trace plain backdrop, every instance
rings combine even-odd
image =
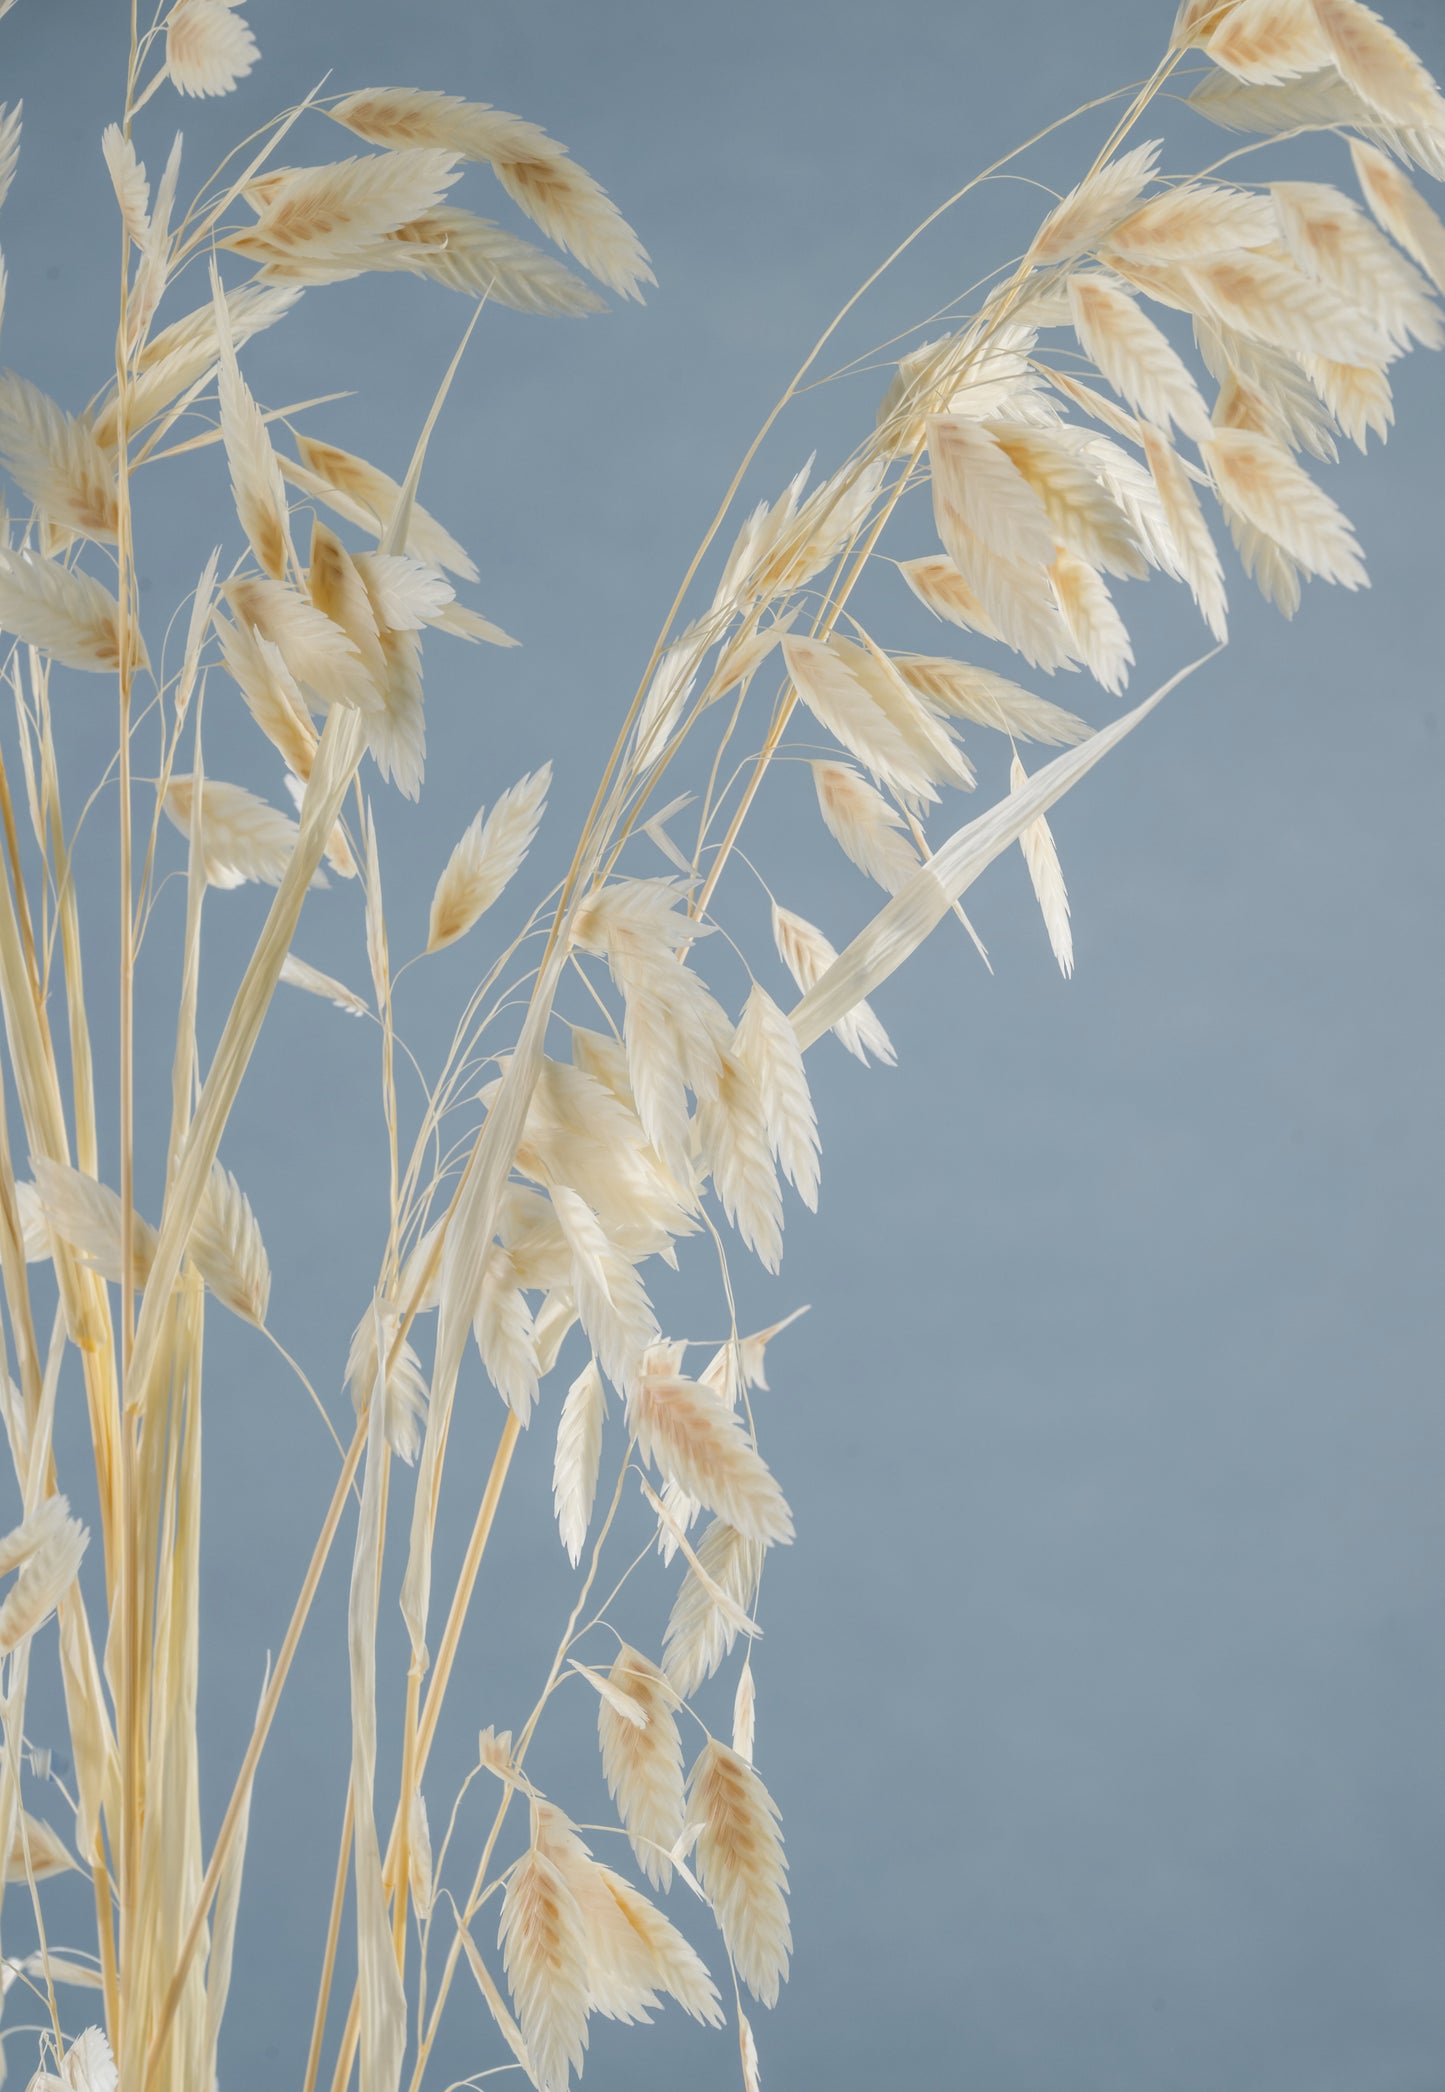
[[[780,1280],[734,1260],[745,1327],[812,1304],[771,1355],[764,1442],[795,1508],[799,1541],[768,1569],[757,1649],[758,1760],[788,1829],[797,1961],[776,2013],[753,2012],[768,2088],[970,2084],[994,2092],[1431,2092],[1445,2067],[1445,1438],[1440,1399],[1440,487],[1445,476],[1445,369],[1422,353],[1398,371],[1399,432],[1326,475],[1368,551],[1371,594],[1311,589],[1293,626],[1257,601],[1232,562],[1233,641],[1056,812],[1079,954],[1072,983],[1056,971],[1016,852],[971,897],[994,977],[951,923],[877,999],[900,1065],[865,1073],[826,1039],[812,1058],[825,1143],[822,1214],[792,1209]],[[435,875],[476,807],[548,754],[558,773],[535,885],[564,859],[680,572],[752,432],[830,315],[900,237],[971,173],[1071,106],[1149,71],[1173,17],[1167,1],[737,0],[717,9],[642,0],[255,0],[263,67],[223,104],[152,102],[138,134],[154,170],[179,125],[191,178],[316,82],[437,86],[521,112],[563,138],[635,222],[656,263],[656,293],[579,324],[485,313],[428,469],[423,497],[478,556],[476,603],[524,642],[511,654],[429,646],[429,778],[420,808],[375,790],[395,960],[420,949]],[[299,995],[282,995],[222,1151],[257,1206],[275,1273],[272,1322],[346,1429],[341,1367],[384,1242],[385,1171],[374,1029]],[[115,230],[98,135],[119,104],[123,0],[21,0],[0,28],[0,87],[26,98],[26,152],[0,228],[11,279],[2,356],[76,408],[101,384],[112,351]],[[330,1439],[272,1350],[215,1312],[207,1389],[204,1727],[208,1824],[217,1818],[336,1467]],[[260,1774],[224,2082],[299,2086],[345,1791],[345,1535]],[[376,279],[312,294],[248,359],[269,402],[349,392],[305,423],[399,472],[469,308],[433,285]],[[549,1519],[554,1387],[517,1458],[426,1791],[443,1821],[483,1723],[524,1719],[575,1588]],[[862,434],[884,383],[885,344],[1012,258],[1047,201],[1037,186],[998,182],[941,222],[844,330],[830,368],[864,358],[868,374],[810,393],[777,434],[745,491],[772,495],[815,448],[826,471]],[[779,767],[748,852],[776,894],[844,942],[875,903],[820,830],[802,765]],[[153,645],[224,525],[215,453],[142,495],[142,574]],[[733,2085],[737,2048],[669,2011],[648,2030],[596,2025],[585,2083],[596,2092]],[[398,1023],[425,1068],[436,1068],[466,993],[515,914],[404,978]],[[457,1560],[502,1414],[473,1357],[466,1370],[443,1511],[438,1589]],[[113,801],[100,797],[80,857],[103,1083],[113,1083]],[[180,887],[169,888],[143,953],[142,1124],[164,1127]],[[578,1683],[540,1732],[535,1773],[580,1821],[606,1821],[588,1688]],[[1183,590],[1125,588],[1144,691],[1208,644]],[[206,1038],[215,1032],[266,901],[253,889],[209,902]],[[281,797],[275,763],[216,678],[206,703],[207,769]],[[311,904],[297,950],[360,986],[366,978],[359,894],[339,887]],[[72,814],[111,746],[110,697],[72,679],[62,721]],[[478,1996],[463,1992],[427,2083],[437,2087],[505,2060]],[[885,565],[858,599],[884,644],[949,647]],[[715,1270],[704,1253],[660,1297],[671,1328],[704,1336],[722,1324]],[[624,1633],[655,1650],[676,1574],[650,1565],[617,1607]],[[723,887],[724,919],[767,970],[766,898],[741,863]],[[1067,187],[1103,136],[1098,116],[1051,140],[1027,174]],[[1391,0],[1390,18],[1445,75],[1445,24],[1434,0]],[[1180,167],[1235,144],[1172,105],[1161,116]],[[82,1405],[69,1385],[60,1425],[65,1481],[85,1501]],[[1343,144],[1290,147],[1268,166],[1345,179]],[[1081,676],[1048,687],[1098,723],[1119,707]],[[984,795],[1005,786],[1007,747],[971,732]],[[287,146],[296,160],[347,149],[318,118]],[[899,519],[896,557],[933,549],[924,506]],[[717,1965],[721,1947],[682,1889],[669,1906]],[[459,200],[521,225],[482,170]],[[383,1662],[401,1675],[394,1582],[383,1595]],[[385,1718],[379,1796],[389,1818],[398,1722]],[[469,1877],[482,1818],[462,1812],[457,1874]],[[734,1664],[703,1709],[725,1724]]]

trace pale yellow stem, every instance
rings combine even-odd
[[[521,1427],[514,1412],[509,1411],[494,1458],[450,1605],[433,1672],[417,1728],[414,1766],[410,1785],[404,1780],[383,1869],[384,1879],[391,1880],[413,1784],[420,1782],[435,1735],[466,1617]],[[359,1997],[354,1988],[332,2084],[335,2092],[347,2085],[355,2058],[359,2027]],[[403,1907],[404,1883],[396,1883],[397,1908]],[[303,2092],[312,2092],[309,2081]]]
[[[226,1859],[239,1828],[244,1808],[275,1713],[366,1443],[366,1420],[359,1422],[338,1479],[275,1665],[260,1705],[249,1742],[211,1856],[147,2054],[140,2092],[147,2092],[159,2065],[190,1966],[205,1930],[207,1916]]]
[[[345,1898],[354,1825],[354,1796],[349,1784],[328,1923],[322,1969],[302,2092],[314,2092],[329,2008]]]

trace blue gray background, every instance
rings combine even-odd
[[[993,980],[951,925],[879,999],[901,1066],[865,1075],[828,1041],[814,1057],[825,1140],[822,1216],[793,1215],[781,1282],[742,1276],[745,1321],[814,1304],[773,1355],[765,1443],[795,1505],[800,1543],[769,1568],[758,1657],[760,1765],[785,1814],[793,1870],[796,1970],[775,2015],[755,2014],[768,2087],[930,2083],[1069,2092],[1428,2092],[1445,2071],[1445,1437],[1440,1410],[1439,525],[1445,370],[1422,355],[1401,370],[1395,443],[1328,475],[1368,548],[1373,594],[1313,591],[1289,628],[1235,577],[1234,643],[1061,807],[1054,823],[1075,909],[1078,976],[1057,977],[1016,855],[975,893]],[[754,428],[824,322],[892,243],[969,173],[1069,106],[1147,71],[1173,17],[1166,2],[749,0],[681,10],[660,0],[260,4],[263,69],[226,104],[151,104],[142,145],[154,168],[178,122],[194,177],[238,135],[316,83],[437,85],[521,111],[563,138],[640,228],[660,278],[651,300],[580,324],[485,317],[423,491],[481,564],[479,603],[525,642],[506,656],[430,647],[430,778],[421,808],[380,801],[396,955],[419,947],[435,873],[475,806],[550,752],[559,771],[541,864],[561,861],[682,565]],[[297,996],[277,1007],[225,1150],[258,1207],[276,1271],[273,1323],[342,1416],[340,1365],[381,1247],[384,1177],[372,1030]],[[111,350],[114,229],[97,137],[119,101],[122,0],[22,0],[0,30],[0,88],[27,98],[26,156],[1,232],[12,277],[3,358],[76,406],[100,384]],[[217,1316],[208,1391],[207,1809],[219,1809],[335,1468],[329,1440],[269,1349]],[[345,1562],[337,1556],[260,1782],[226,2082],[298,2084],[345,1787]],[[383,280],[314,294],[250,359],[269,400],[355,391],[310,424],[399,471],[466,308],[428,285]],[[555,1396],[520,1453],[427,1795],[442,1818],[480,1722],[522,1719],[572,1590],[547,1507]],[[1019,251],[1041,206],[1036,190],[996,183],[923,242],[844,337],[846,358],[896,334]],[[779,896],[845,940],[873,903],[815,825],[805,771],[770,785],[751,850]],[[670,2012],[650,2031],[595,2026],[589,2087],[729,2086],[736,2051]],[[154,638],[214,539],[193,505],[222,484],[214,460],[146,497],[144,575]],[[879,377],[809,395],[749,486],[771,494],[816,445],[826,469],[872,413]],[[406,976],[401,1028],[432,1067],[486,946],[485,934]],[[472,1363],[456,1435],[440,1554],[456,1561],[501,1413]],[[538,1772],[581,1819],[605,1810],[582,1687],[541,1733]],[[1205,644],[1182,591],[1126,590],[1144,690]],[[320,896],[297,947],[334,971],[366,979],[357,894]],[[211,1037],[265,901],[247,892],[212,900]],[[111,739],[110,699],[73,681],[65,719],[72,811]],[[206,766],[275,793],[274,766],[212,690]],[[503,2060],[477,1998],[463,1996],[433,2084]],[[925,618],[886,568],[862,600],[885,643],[930,645]],[[108,929],[113,810],[103,800],[87,826],[84,899]],[[702,1257],[665,1306],[677,1328],[717,1328],[713,1277]],[[1389,15],[1445,76],[1445,25],[1432,0],[1395,0]],[[142,1041],[149,1125],[162,1126],[170,1030],[159,1009]],[[1097,119],[1048,146],[1029,171],[1065,186],[1099,137]],[[654,1647],[673,1581],[652,1570],[620,1618]],[[144,955],[151,996],[172,994],[176,888]],[[740,868],[727,918],[761,952],[765,906]],[[1343,175],[1344,147],[1326,141],[1284,154],[1290,169]],[[1179,160],[1230,144],[1174,113]],[[1052,693],[1103,721],[1114,705],[1076,678]],[[1004,784],[1006,751],[970,736],[988,791]],[[900,522],[896,555],[932,548],[921,507]],[[66,1475],[83,1499],[79,1404],[70,1404]],[[461,200],[516,223],[479,172]],[[91,992],[103,1004],[114,964],[97,936]],[[318,121],[294,156],[339,149]],[[402,1652],[389,1588],[385,1655]]]

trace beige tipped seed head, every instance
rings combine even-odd
[[[894,660],[901,674],[925,701],[939,710],[1019,739],[1051,745],[1073,745],[1085,739],[1091,731],[1086,722],[1058,705],[1038,697],[996,673],[954,660],[931,656],[900,654]]]
[[[608,1378],[621,1390],[628,1387],[647,1346],[657,1339],[657,1324],[644,1285],[632,1262],[607,1236],[596,1214],[574,1190],[560,1183],[551,1188],[551,1202],[570,1254],[572,1287],[580,1321]]]
[[[136,246],[144,247],[149,234],[149,185],[144,166],[139,160],[132,142],[115,123],[108,124],[102,135],[102,149],[127,235]]]
[[[1205,48],[1214,62],[1241,80],[1254,85],[1272,85],[1317,71],[1332,64],[1332,50],[1312,0],[1237,0],[1204,38]]]
[[[295,439],[302,477],[297,482],[307,491],[343,505],[340,512],[350,521],[357,522],[377,536],[389,526],[403,493],[399,483],[366,460],[337,446],[298,432]],[[474,564],[462,546],[421,505],[413,503],[408,522],[406,547],[413,556],[474,582],[479,578]],[[283,458],[282,470],[295,475],[299,468]]]
[[[839,954],[822,932],[806,919],[774,904],[771,914],[775,945],[801,993],[807,994],[835,962]],[[831,1027],[848,1051],[866,1065],[869,1054],[889,1066],[897,1060],[889,1037],[867,1002],[861,999]]]
[[[507,194],[553,240],[602,281],[624,296],[640,298],[642,285],[655,282],[644,248],[599,185],[536,125],[489,106],[438,93],[409,89],[380,89],[352,94],[333,106],[330,114],[360,136],[382,145],[425,144],[491,165]]]
[[[0,1655],[8,1656],[22,1646],[46,1622],[74,1584],[89,1538],[88,1530],[75,1518],[57,1516],[36,1548],[23,1561],[16,1580],[0,1604]]]
[[[1176,453],[1160,432],[1146,425],[1142,431],[1145,452],[1177,553],[1181,573],[1214,637],[1223,644],[1227,636],[1227,602],[1222,563],[1194,486]]]
[[[1328,283],[1307,276],[1292,263],[1267,253],[1242,252],[1197,262],[1188,271],[1183,293],[1187,308],[1292,354],[1337,356],[1362,363],[1383,365],[1390,360],[1390,346],[1376,322]]]
[[[921,718],[900,707],[887,668],[881,672],[869,651],[838,640],[826,643],[789,634],[782,643],[786,664],[801,698],[822,725],[880,781],[916,799],[930,801],[937,796],[934,779],[941,771],[952,773],[950,781],[961,781],[955,754],[946,744],[920,745]]]
[[[604,301],[554,258],[489,221],[456,207],[435,207],[362,247],[349,251],[338,261],[315,260],[289,264],[285,271],[311,281],[334,281],[367,270],[399,270],[425,277],[453,290],[521,312],[542,315],[579,316],[603,309]]]
[[[93,672],[115,674],[121,662],[120,610],[116,601],[102,585],[79,568],[62,566],[34,555],[0,550],[0,628],[68,667]],[[130,653],[135,667],[145,662],[143,641],[132,626]]]
[[[744,1421],[709,1389],[667,1370],[653,1371],[644,1365],[628,1401],[628,1421],[641,1453],[690,1496],[748,1538],[764,1546],[792,1540],[792,1518],[779,1487],[748,1437]]]
[[[37,2092],[117,2092],[118,2072],[107,2037],[101,2028],[93,2026],[83,2031],[66,2050],[60,2061],[58,2078],[42,2072],[32,2081]],[[28,1966],[25,1973],[39,1976],[42,1982],[66,1979],[57,1975],[51,1957],[43,1953],[26,1959],[38,1961],[33,1971]]]
[[[360,654],[347,632],[290,585],[265,577],[242,576],[224,585],[221,592],[238,625],[273,644],[308,705],[322,711],[338,704],[376,713],[379,695],[366,673]]]
[[[1082,348],[1113,387],[1141,417],[1164,428],[1174,421],[1185,435],[1198,440],[1208,431],[1208,415],[1194,378],[1161,330],[1125,291],[1103,280],[1076,278],[1070,283],[1071,317]]]
[[[473,1332],[484,1367],[495,1389],[525,1427],[537,1398],[541,1368],[535,1320],[519,1283],[519,1269],[508,1252],[497,1249],[489,1259],[473,1321]]]
[[[1068,897],[1052,832],[1046,819],[1040,817],[1022,831],[1019,842],[1055,957],[1065,978],[1071,977],[1075,964]],[[1017,792],[1027,783],[1027,774],[1016,753],[1010,772],[1010,790]]]
[[[610,1901],[611,1911],[598,1895],[595,1900],[594,1998],[602,2010],[600,1976],[623,2009],[614,2011],[614,2016],[646,2019],[660,1991],[676,2000],[693,2019],[714,2028],[724,2025],[725,2016],[718,1990],[702,1960],[680,1931],[645,1897],[611,1869],[597,1867],[598,1885]]]
[[[819,1134],[801,1049],[786,1015],[760,985],[754,984],[734,1035],[733,1051],[748,1071],[762,1110],[768,1141],[782,1170],[809,1208],[816,1211],[819,1182]]]
[[[777,1807],[751,1765],[714,1739],[707,1744],[688,1775],[687,1828],[697,1830],[695,1869],[710,1901],[740,1977],[762,2004],[773,2006],[787,1974],[792,1941],[787,1908],[785,1861]]]
[[[1237,430],[1218,430],[1201,451],[1224,500],[1302,570],[1351,589],[1368,584],[1359,544],[1347,520],[1332,499],[1295,462],[1288,452],[1267,438]]]
[[[752,1764],[756,1734],[756,1697],[754,1676],[750,1660],[746,1660],[740,1673],[734,1699],[732,1723],[732,1747],[735,1754],[747,1763]]]
[[[218,1163],[213,1168],[210,1181],[190,1242],[190,1252],[210,1291],[233,1312],[260,1327],[265,1325],[271,1282],[270,1266],[255,1213],[235,1177]]]
[[[32,1158],[37,1193],[49,1232],[69,1244],[92,1269],[113,1283],[121,1280],[123,1225],[121,1201],[116,1193],[87,1174],[38,1154]],[[153,1261],[157,1239],[156,1233],[136,1211],[132,1211],[132,1266],[138,1282],[144,1284]]]
[[[669,1616],[664,1636],[663,1668],[670,1683],[686,1699],[715,1672],[742,1632],[748,1631],[766,1549],[720,1519],[714,1519],[694,1552],[687,1549],[688,1568]]]
[[[240,372],[230,331],[229,311],[213,261],[211,280],[219,361],[217,385],[222,437],[227,459],[237,517],[264,572],[279,581],[296,562],[291,542],[288,507],[283,477],[263,417]]]
[[[313,522],[306,575],[306,588],[313,608],[346,635],[361,665],[367,687],[361,700],[364,707],[375,714],[387,676],[387,661],[383,651],[379,622],[371,595],[355,562],[337,535],[318,519]]]
[[[3,1869],[4,1880],[8,1883],[45,1880],[77,1868],[78,1863],[63,1839],[50,1825],[22,1810],[15,1819],[10,1850]]]
[[[281,755],[291,772],[303,782],[310,776],[319,740],[300,689],[277,646],[248,625],[217,617],[216,626],[223,660],[258,726]]]
[[[0,207],[6,201],[18,166],[22,124],[22,104],[18,102],[11,107],[0,103]]]
[[[260,54],[248,26],[229,0],[178,0],[165,21],[166,70],[174,87],[184,96],[213,97],[228,93],[252,70]]]
[[[899,570],[920,601],[937,616],[989,639],[997,639],[999,634],[978,596],[949,558],[940,554],[902,562]]]
[[[579,1564],[595,1501],[606,1412],[605,1386],[595,1360],[591,1360],[570,1386],[559,1419],[553,1477],[554,1504],[561,1541],[574,1567]]]
[[[580,2075],[586,2043],[589,1996],[585,1919],[560,1870],[533,1845],[514,1869],[506,1889],[498,1936],[514,2007],[540,2092],[568,2092],[573,2072]]]
[[[1445,101],[1431,75],[1410,47],[1363,0],[1314,0],[1315,14],[1332,59],[1344,80],[1371,110],[1389,122],[1445,135]]]
[[[282,982],[329,1001],[350,1015],[363,1016],[370,1014],[370,1007],[362,997],[343,983],[317,969],[289,952],[278,976]]]
[[[1068,261],[1092,248],[1127,214],[1155,174],[1161,143],[1154,141],[1138,146],[1103,165],[1061,201],[1043,222],[1028,251],[1027,262],[1040,267]]]
[[[1439,291],[1445,292],[1445,224],[1394,163],[1374,147],[1354,138],[1350,148],[1355,171],[1368,205],[1384,229],[1419,264]]]
[[[661,1670],[639,1652],[624,1643],[612,1665],[608,1682],[644,1719],[640,1722],[605,1696],[598,1710],[598,1730],[603,1772],[641,1870],[654,1887],[670,1888],[673,1870],[668,1855],[682,1831],[684,1818],[683,1750],[677,1725],[678,1695]]]
[[[437,206],[460,174],[456,155],[431,149],[404,149],[315,166],[287,169],[271,177],[254,197],[258,216],[252,229],[230,236],[224,244],[261,266],[269,279],[328,280],[366,266],[369,249]]]
[[[716,1080],[710,1091],[698,1099],[695,1121],[698,1149],[726,1215],[745,1244],[755,1251],[766,1270],[777,1271],[782,1255],[782,1199],[775,1171],[764,1103],[747,1058],[727,1050],[719,1056]]]
[[[1279,182],[1270,191],[1286,244],[1300,270],[1329,285],[1372,320],[1397,354],[1405,352],[1413,342],[1438,348],[1445,339],[1440,310],[1429,285],[1374,226],[1357,204],[1327,183]],[[1345,353],[1334,360],[1349,361]]]
[[[345,1373],[358,1419],[366,1414],[378,1383],[379,1351],[386,1364],[384,1436],[392,1452],[408,1465],[417,1458],[427,1406],[427,1381],[417,1352],[401,1334],[399,1315],[392,1309],[371,1304],[353,1333]]]
[[[0,1576],[7,1575],[20,1567],[43,1547],[55,1540],[65,1525],[69,1512],[68,1500],[59,1494],[46,1497],[19,1525],[0,1538]]]
[[[744,2092],[761,2092],[761,2077],[757,2045],[752,2027],[745,2014],[739,2009],[738,2024],[741,2064]]]
[[[825,825],[851,861],[886,890],[895,891],[917,868],[919,857],[903,835],[903,816],[853,769],[844,763],[814,761],[810,765],[819,806]]]
[[[1104,250],[1105,261],[1112,256],[1147,263],[1187,261],[1234,250],[1268,246],[1277,236],[1277,226],[1269,198],[1256,192],[1211,182],[1182,183],[1145,204],[1112,230]]]
[[[458,842],[438,882],[431,904],[427,952],[434,952],[464,935],[496,901],[523,863],[542,817],[551,780],[551,763],[522,778],[500,796],[489,815],[481,810]]]
[[[1045,503],[987,427],[958,416],[934,416],[927,424],[935,519],[946,549],[958,560],[949,539],[961,531],[984,543],[997,557],[1017,562],[1047,564],[1056,538]]]
[[[242,787],[209,777],[202,779],[200,795],[200,835],[203,866],[208,883],[227,891],[250,881],[278,885],[289,867],[299,831],[297,823]],[[163,802],[165,814],[182,833],[190,835],[195,784],[191,776],[176,776],[168,783]],[[312,885],[326,886],[325,875],[318,871],[313,876]]]
[[[1125,688],[1134,658],[1128,634],[1104,580],[1089,563],[1061,548],[1048,568],[1048,577],[1059,609],[1068,630],[1076,658],[1085,663],[1104,689],[1116,695]]]

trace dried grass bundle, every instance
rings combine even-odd
[[[766,1350],[786,1321],[746,1337],[735,1324],[735,1257],[778,1270],[791,1195],[817,1205],[821,1144],[806,1055],[829,1029],[862,1062],[896,1058],[871,1001],[993,861],[1019,845],[1060,971],[1074,970],[1074,927],[1049,813],[1174,687],[1095,729],[1002,656],[1118,693],[1134,661],[1116,582],[1181,581],[1222,643],[1229,609],[1214,507],[1252,578],[1291,614],[1309,577],[1361,587],[1362,548],[1314,469],[1390,430],[1399,358],[1444,341],[1445,225],[1404,168],[1445,179],[1445,102],[1414,54],[1362,0],[1183,0],[1166,55],[1008,272],[941,335],[907,347],[850,455],[715,524],[642,673],[559,884],[482,921],[522,886],[546,811],[550,763],[490,796],[441,866],[423,948],[472,969],[457,1031],[437,1070],[403,1038],[407,983],[378,844],[377,797],[423,791],[431,649],[514,642],[469,599],[478,565],[419,498],[454,364],[398,477],[260,401],[249,343],[327,285],[366,273],[421,277],[530,315],[588,313],[653,281],[644,247],[603,189],[535,122],[454,94],[382,86],[311,98],[193,188],[179,146],[141,158],[153,96],[225,96],[257,66],[256,40],[231,0],[178,0],[133,38],[124,97],[96,170],[125,271],[89,409],[73,413],[23,375],[0,375],[0,459],[18,501],[0,544],[0,621],[16,728],[1,755],[7,870],[0,882],[0,1005],[18,1126],[0,1133],[0,1275],[18,1380],[0,1391],[20,1510],[0,1542],[3,1889],[44,1905],[53,1876],[80,1871],[95,1887],[94,1969],[42,1946],[3,1974],[95,1989],[98,2024],[68,2039],[58,2008],[35,2084],[75,2092],[164,2092],[217,2083],[257,1770],[336,1536],[357,1503],[347,1623],[349,1763],[335,1799],[344,1821],[303,2088],[424,2092],[460,1970],[477,1983],[503,2054],[548,2092],[581,2074],[592,2013],[641,2025],[669,1998],[709,2026],[727,2016],[719,1990],[685,1931],[592,1850],[528,1764],[537,1725],[593,1699],[616,1840],[656,1891],[682,1880],[710,1905],[738,1980],[771,2006],[792,1952],[779,1811],[756,1769],[764,1568],[793,1521],[770,1464]],[[387,1156],[377,1255],[344,1360],[355,1424],[215,1835],[200,1808],[202,1417],[206,1320],[218,1304],[255,1327],[241,1338],[329,1409],[271,1327],[271,1269],[255,1210],[219,1155],[280,984],[374,1021]],[[426,1804],[501,1495],[525,1432],[556,1403],[552,1508],[581,1591],[530,1715],[483,1732],[456,1806]],[[55,720],[70,669],[115,679],[120,1079],[97,1084],[81,958],[93,931],[74,875]],[[826,865],[841,851],[884,895],[857,911],[857,881],[828,892],[847,943],[774,901],[771,952],[752,947],[727,903],[752,807],[795,756],[809,763]],[[230,491],[197,584],[152,660],[133,489],[214,444]],[[1194,114],[1250,135],[1343,128],[1362,201],[1290,167],[1256,183],[1253,152],[1182,174],[1135,132],[1191,52]],[[137,1136],[156,1071],[137,1065],[137,954],[166,881],[178,884],[168,1133],[152,1157]],[[63,1833],[23,1805],[21,1750],[32,1670],[54,1660],[74,1764],[74,1824]],[[460,1559],[436,1542],[462,1377],[495,1388],[498,1442]],[[719,1258],[726,1326],[702,1348],[662,1329],[649,1268],[693,1243]],[[275,889],[214,1047],[203,1056],[215,887]],[[295,815],[206,771],[200,724],[220,706],[280,759]],[[890,562],[952,645],[939,655],[887,646],[856,620],[857,582]],[[293,949],[327,865],[369,960],[370,1000]],[[62,1493],[55,1417],[74,1349],[93,1449],[97,1549]],[[632,1581],[662,1563],[677,1583],[657,1657],[634,1644]],[[490,181],[587,277],[469,206]],[[998,735],[1009,743],[1009,789],[939,837],[948,797],[997,780]],[[732,1660],[730,1745],[709,1732],[692,1696]],[[641,1491],[651,1539],[614,1578],[618,1512]],[[102,1181],[97,1094],[118,1095],[118,1189]],[[409,1645],[404,1676],[389,1665],[380,1608],[398,1592]],[[20,152],[20,110],[0,111],[0,203]],[[759,2039],[734,2005],[743,2086],[759,2085]],[[483,1838],[463,1800],[473,1781],[501,1798]],[[500,1975],[480,1919],[499,1898]],[[524,1799],[526,1845],[501,1843]],[[683,1728],[705,1731],[685,1780]],[[1027,772],[1014,743],[1056,751]]]

